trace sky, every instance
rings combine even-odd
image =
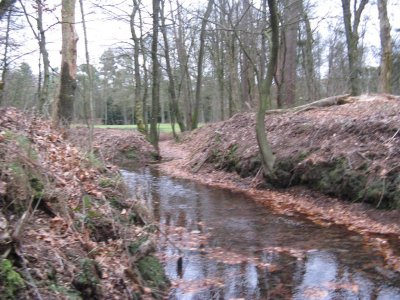
[[[97,65],[101,54],[110,47],[126,47],[131,40],[128,18],[130,11],[130,6],[131,0],[84,0],[84,7],[88,33],[89,49],[92,64]],[[51,65],[54,68],[60,64],[61,34],[61,25],[51,26],[60,19],[60,0],[47,0],[49,8],[54,9],[53,12],[45,15],[45,26],[51,27],[46,33]],[[330,24],[334,23],[336,18],[341,18],[341,1],[337,0],[327,0],[323,1],[313,0],[316,5],[314,9],[316,18],[313,21],[313,26],[318,28],[320,32],[328,32]],[[380,45],[379,36],[379,23],[376,5],[368,5],[363,15],[368,17],[368,23],[365,39],[371,46],[375,48],[375,54],[378,54]],[[30,29],[19,33],[17,38],[24,41],[24,52],[29,52],[34,51],[35,53],[25,57],[24,60],[30,64],[33,70],[37,73],[38,51],[38,47],[37,42],[34,38]],[[85,63],[84,46],[84,37],[82,27],[79,1],[77,1],[76,8],[76,29],[79,37],[78,46],[78,64]],[[396,18],[395,14],[400,8],[400,0],[388,0],[393,5],[389,11],[390,20],[393,29],[400,29],[400,18]],[[184,5],[200,4],[202,1],[186,0],[182,0]],[[369,59],[372,64],[377,64],[379,59],[371,54]],[[151,11],[151,5],[150,1],[145,0],[145,11]],[[104,9],[93,7],[93,3],[104,6]],[[34,12],[32,6],[27,6],[28,11]]]

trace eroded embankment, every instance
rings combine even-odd
[[[151,299],[162,296],[162,291],[168,284],[158,260],[151,255],[155,248],[154,228],[142,226],[151,223],[146,211],[137,199],[127,199],[126,190],[117,168],[79,150],[65,139],[66,134],[52,128],[50,123],[12,108],[2,109],[0,113],[0,299],[121,299],[136,298]],[[75,139],[88,140],[81,132]]]
[[[254,130],[254,120],[252,114],[237,115],[228,121],[208,125],[188,134],[179,145],[171,141],[166,141],[161,144],[162,156],[168,160],[158,167],[170,175],[197,181],[209,185],[243,192],[248,196],[280,213],[290,214],[299,213],[319,224],[328,226],[332,223],[344,225],[350,230],[361,233],[366,243],[372,245],[379,250],[393,269],[400,270],[400,210],[396,209],[391,211],[378,210],[366,202],[394,207],[399,195],[399,173],[394,172],[399,169],[399,122],[400,105],[399,100],[379,97],[341,106],[330,107],[294,114],[268,116],[267,123],[268,135],[277,156],[278,165],[289,165],[277,176],[284,179],[281,183],[263,178],[261,182],[264,186],[292,187],[284,189],[260,189],[260,177],[256,175],[260,166]],[[299,184],[304,184],[331,195],[340,195],[341,188],[352,180],[352,176],[361,177],[365,185],[358,185],[358,190],[353,190],[353,194],[364,195],[357,204],[352,201],[344,201],[304,188]],[[380,182],[384,180],[386,188],[391,177],[390,191],[382,188],[379,192],[379,198],[369,196],[368,187],[375,178]],[[328,182],[329,189],[311,183]],[[320,173],[312,174],[318,168]],[[314,180],[306,181],[312,175]]]
[[[264,178],[259,184],[281,188],[303,185],[326,194],[355,202],[365,202],[380,208],[396,208],[400,206],[400,99],[392,96],[365,96],[353,99],[353,103],[313,109],[307,111],[268,115],[265,120],[268,139],[276,156],[275,176]],[[197,172],[205,164],[211,164],[215,169],[238,173],[242,177],[254,177],[260,169],[261,164],[255,134],[255,118],[252,113],[238,114],[226,121],[204,126],[186,137],[183,141],[191,153],[190,167],[193,172]]]

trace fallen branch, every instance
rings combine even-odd
[[[273,114],[278,114],[292,112],[300,112],[316,108],[332,106],[337,105],[342,105],[347,103],[351,103],[355,102],[355,99],[348,94],[346,94],[342,95],[334,96],[315,101],[307,104],[295,107],[286,109],[275,109],[266,111],[266,115]]]

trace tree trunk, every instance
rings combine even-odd
[[[369,0],[361,0],[358,8],[354,4],[354,19],[353,24],[351,23],[352,15],[350,5],[350,0],[342,0],[342,4],[344,24],[346,37],[348,62],[349,64],[351,94],[354,96],[359,95],[361,92],[360,82],[361,64],[361,57],[358,45],[359,39],[358,28],[361,18],[361,14]]]
[[[302,1],[298,0],[286,0],[283,15],[283,24],[281,32],[281,39],[279,51],[279,57],[278,68],[276,76],[278,83],[277,101],[278,107],[294,105],[296,94],[296,77],[297,65],[296,61],[297,55],[297,35],[300,19],[301,5]]]
[[[43,7],[44,5],[42,0],[35,0],[37,8],[37,14],[36,23],[38,32],[37,33],[33,25],[30,20],[29,15],[22,0],[20,0],[20,4],[23,10],[27,21],[37,41],[39,46],[40,54],[43,60],[43,84],[41,78],[41,70],[40,59],[39,62],[39,69],[38,92],[38,96],[39,100],[37,108],[39,112],[43,114],[48,115],[48,107],[44,106],[48,104],[48,100],[50,73],[50,66],[49,55],[46,46],[46,39],[45,32],[43,26]]]
[[[8,58],[9,44],[10,36],[11,16],[12,13],[11,8],[8,12],[7,17],[7,24],[4,44],[3,62],[3,66],[1,75],[0,90],[0,107],[4,101],[4,97],[5,83],[8,70],[8,65],[9,63]]]
[[[80,7],[81,13],[83,30],[84,36],[85,54],[88,80],[89,107],[89,145],[90,153],[93,154],[93,144],[94,130],[95,110],[93,98],[93,80],[92,71],[90,63],[87,34],[85,16],[83,4],[83,0],[79,0]]]
[[[266,135],[265,118],[265,114],[271,95],[271,90],[272,82],[276,68],[278,56],[279,40],[278,18],[275,0],[268,0],[268,4],[270,16],[271,44],[271,49],[270,58],[268,64],[266,78],[261,80],[261,89],[259,105],[256,117],[256,135],[262,161],[262,165],[264,174],[273,173],[273,169],[275,160],[275,157],[269,144]],[[266,53],[262,53],[262,55],[266,55]],[[266,35],[266,32],[261,33]]]
[[[130,26],[131,34],[134,44],[134,54],[133,52],[134,60],[134,67],[135,89],[134,93],[135,109],[135,120],[137,127],[138,131],[145,134],[146,130],[143,111],[143,102],[141,98],[141,89],[142,87],[140,69],[140,63],[139,59],[140,53],[140,41],[136,33],[135,26],[135,18],[137,13],[139,9],[139,4],[137,0],[133,0],[133,7],[132,12],[130,16]]]
[[[76,77],[77,67],[76,63],[77,55],[77,50],[76,50],[78,38],[75,29],[75,6],[76,0],[62,0],[62,56],[60,78],[60,83],[58,99],[56,100],[53,118],[53,123],[60,126],[69,127],[72,121],[76,86]]]
[[[234,34],[231,34],[229,42],[229,51],[228,49],[229,56],[228,69],[229,67],[228,78],[229,82],[228,91],[228,109],[229,117],[232,117],[236,110],[236,106],[238,95],[238,52],[236,42],[236,38]]]
[[[48,98],[50,79],[50,66],[49,55],[46,46],[46,39],[45,32],[43,26],[43,5],[42,0],[36,0],[37,7],[38,11],[37,25],[39,33],[39,46],[43,61],[43,83],[42,88],[39,95],[39,111],[43,114],[47,115],[49,113],[46,108],[46,104],[48,103]]]
[[[305,25],[305,29],[306,37],[305,44],[302,50],[305,74],[306,78],[307,86],[307,98],[310,102],[310,100],[316,100],[318,97],[318,90],[316,81],[316,77],[314,65],[313,48],[313,37],[309,18],[307,13],[305,12],[303,16],[304,21]]]
[[[153,34],[152,38],[151,55],[153,67],[152,68],[152,106],[150,122],[150,133],[149,138],[151,142],[155,148],[157,152],[159,152],[158,139],[158,131],[157,127],[159,114],[160,98],[160,74],[158,58],[158,42],[159,22],[160,4],[160,0],[153,0],[153,17],[152,15],[153,22],[153,26],[152,30]]]
[[[186,129],[191,131],[192,123],[192,86],[188,63],[189,61],[189,56],[186,50],[184,39],[183,30],[183,26],[184,26],[181,14],[181,6],[177,0],[176,4],[178,8],[177,13],[178,28],[174,27],[174,36],[175,38],[178,57],[180,74],[180,80],[178,86],[178,99],[183,98],[184,109],[186,122]]]
[[[142,86],[143,90],[142,99],[142,105],[143,115],[142,117],[144,124],[146,136],[148,133],[148,121],[147,102],[149,87],[148,81],[149,81],[148,75],[147,60],[147,49],[146,49],[144,41],[143,26],[142,27],[143,21],[140,9],[138,12],[139,13],[140,27],[140,40],[139,38],[141,50],[143,63],[142,62],[143,74],[143,79]]]
[[[165,2],[162,0],[161,13],[161,29],[164,41],[164,50],[166,65],[166,69],[168,77],[169,82],[168,89],[170,97],[170,106],[171,124],[174,129],[175,122],[177,122],[180,128],[181,132],[185,131],[185,126],[184,121],[179,108],[177,95],[176,94],[175,80],[172,71],[170,55],[170,50],[165,22],[164,7]],[[174,134],[175,136],[175,129]]]
[[[197,63],[197,80],[196,85],[195,102],[192,119],[192,124],[191,129],[196,129],[198,125],[199,107],[200,109],[201,94],[203,74],[203,68],[204,54],[205,42],[206,28],[212,9],[215,0],[208,0],[208,3],[206,11],[202,20],[201,27],[200,35],[199,40],[200,38],[199,53]]]
[[[387,12],[387,0],[378,0],[377,2],[378,6],[380,26],[381,55],[380,70],[380,75],[378,89],[379,93],[391,93],[391,85],[392,63],[392,41],[390,32],[391,28]]]

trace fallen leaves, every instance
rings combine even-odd
[[[17,255],[23,257],[30,272],[41,286],[41,294],[47,298],[64,299],[63,289],[68,290],[74,277],[79,271],[81,259],[88,257],[97,261],[102,270],[103,299],[125,299],[126,295],[141,291],[136,278],[126,278],[124,270],[132,267],[130,257],[125,253],[127,240],[132,242],[142,229],[126,223],[121,226],[119,214],[126,219],[130,216],[132,210],[112,208],[106,197],[118,197],[121,203],[125,201],[122,194],[111,179],[111,186],[105,187],[100,184],[101,180],[115,178],[119,169],[109,164],[105,167],[93,163],[65,138],[66,134],[62,130],[53,128],[49,122],[12,108],[0,108],[0,173],[0,199],[6,196],[15,202],[14,198],[9,195],[11,190],[22,199],[24,205],[28,205],[34,187],[29,185],[29,179],[33,177],[44,186],[39,191],[40,200],[37,207],[33,209],[21,234],[19,245],[9,244],[16,247]],[[18,219],[18,212],[7,211],[7,219],[0,218],[0,243],[7,242],[4,234]],[[57,291],[50,289],[47,284],[51,281],[57,282]],[[22,194],[19,189],[24,184],[27,194]],[[18,175],[23,177],[24,182],[17,182]],[[133,138],[125,142],[135,144]],[[32,207],[24,207],[28,213]],[[10,205],[6,209],[12,210],[14,206]],[[148,299],[151,295],[146,295],[143,299]],[[0,210],[0,217],[4,216]],[[39,280],[46,280],[45,284]],[[12,166],[7,168],[2,165]],[[130,204],[124,204],[127,208]]]

